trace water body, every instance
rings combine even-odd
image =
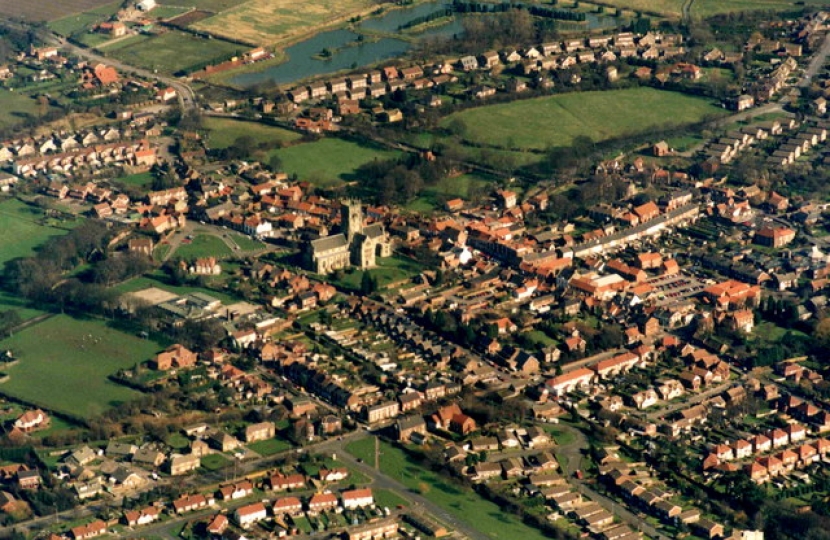
[[[231,84],[244,87],[265,82],[288,84],[307,78],[375,64],[384,60],[405,55],[413,46],[412,42],[387,37],[376,41],[357,42],[358,33],[347,29],[340,29],[321,33],[287,48],[288,60],[280,65],[271,67],[259,72],[239,74],[230,80]],[[367,19],[361,22],[358,29],[395,34],[399,27],[416,18],[427,15],[449,5],[445,2],[429,2],[414,6],[391,10],[378,17]],[[456,15],[451,22],[428,28],[423,32],[416,34],[416,38],[449,37],[463,33],[462,16]],[[586,23],[577,23],[574,27],[591,29],[598,28],[613,28],[618,20],[607,15],[587,14]],[[324,49],[333,51],[332,56],[326,59],[312,58]],[[560,21],[566,28],[570,28],[565,21]]]

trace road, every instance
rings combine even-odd
[[[88,49],[77,46],[58,36],[52,34],[48,36],[50,42],[70,52],[91,62],[105,64],[113,67],[122,73],[130,73],[148,79],[155,80],[175,89],[178,97],[179,103],[184,111],[192,111],[197,109],[197,102],[195,93],[190,86],[178,79],[161,75],[145,69],[132,66],[111,58],[97,54]]]
[[[797,85],[799,87],[808,87],[817,73],[821,70],[830,54],[830,33],[828,33],[822,45],[812,57],[808,66],[805,70],[801,79]]]
[[[735,384],[735,381],[726,381],[699,394],[689,399],[685,399],[681,402],[662,409],[651,412],[646,415],[651,420],[662,418],[678,410],[690,407],[723,392]]]

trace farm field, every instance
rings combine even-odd
[[[694,0],[691,9],[691,17],[704,18],[723,13],[758,10],[771,10],[775,11],[798,10],[803,9],[804,4],[823,5],[827,5],[819,0],[808,0],[805,2],[800,2],[781,0],[731,0],[728,2],[720,2],[716,0]]]
[[[260,123],[213,117],[207,117],[203,119],[203,126],[209,131],[208,142],[211,149],[223,149],[232,145],[236,139],[242,136],[251,136],[256,144],[275,141],[282,143],[295,141],[301,138],[301,134],[275,126],[270,126]]]
[[[223,61],[244,50],[244,46],[217,39],[207,40],[177,31],[172,31],[156,36],[142,36],[129,39],[106,48],[107,54],[128,64],[174,74],[181,71],[201,66],[207,63]]]
[[[485,500],[467,488],[457,487],[436,473],[426,469],[408,457],[405,452],[387,443],[381,442],[380,469],[382,473],[402,483],[411,490],[416,492],[464,522],[494,539],[504,539],[541,540],[547,537],[540,531],[525,525],[515,516],[505,513],[495,504]],[[374,459],[367,460],[367,443],[363,440],[347,445],[347,451],[357,457],[363,458],[367,464],[373,465]]]
[[[361,145],[357,143],[334,138],[325,138],[315,142],[299,144],[287,148],[271,151],[278,155],[282,161],[282,169],[290,175],[296,173],[300,180],[308,181],[319,187],[326,187],[340,184],[345,181],[359,180],[353,174],[358,167],[375,159],[383,160],[398,157],[400,153],[383,149]]]
[[[230,37],[261,45],[288,41],[299,36],[312,34],[320,29],[371,9],[375,5],[369,0],[309,0],[299,3],[292,0],[250,0],[235,8],[229,9],[218,15],[197,23],[193,27],[216,35]]]
[[[657,127],[679,126],[700,121],[708,116],[723,115],[725,111],[715,106],[709,100],[648,88],[636,88],[601,92],[584,92],[532,99],[471,109],[450,115],[441,122],[445,125],[455,119],[461,119],[466,127],[464,137],[474,142],[506,147],[545,148],[551,146],[570,146],[575,137],[586,136],[597,142],[621,136],[638,134]]]
[[[4,231],[0,239],[0,265],[14,258],[31,256],[37,246],[42,245],[49,237],[65,235],[66,231],[40,224],[38,220],[43,216],[40,211],[16,199],[10,199],[0,203],[0,230]]]
[[[65,315],[58,315],[22,331],[2,341],[2,348],[12,350],[20,361],[7,369],[9,380],[0,385],[0,391],[11,396],[50,409],[79,417],[92,418],[112,407],[140,396],[136,391],[109,381],[107,377],[120,369],[131,367],[150,358],[161,349],[159,344],[112,329],[99,320],[78,320]]]
[[[99,5],[87,8],[74,10],[71,15],[51,21],[47,25],[49,29],[58,34],[65,36],[69,36],[90,29],[91,26],[99,22],[105,21],[109,17],[117,12],[121,4],[118,2],[109,2],[107,3],[97,2]]]
[[[49,21],[62,18],[76,13],[80,13],[95,9],[107,4],[111,4],[112,0],[62,0],[40,1],[0,0],[0,12],[4,17],[24,19],[31,21]]]

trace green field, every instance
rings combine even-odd
[[[69,36],[90,29],[94,24],[105,21],[110,17],[116,13],[121,5],[121,2],[116,2],[89,9],[49,22],[46,26],[54,32],[64,36]]]
[[[461,198],[467,200],[477,191],[485,190],[492,186],[491,179],[475,174],[466,174],[456,177],[446,177],[440,180],[436,185],[424,189],[417,198],[405,207],[410,210],[421,212],[429,212],[441,206],[445,202],[454,198]]]
[[[209,147],[213,149],[223,149],[232,145],[236,139],[242,136],[251,136],[254,140],[255,144],[275,142],[283,143],[295,141],[301,138],[301,135],[295,132],[277,127],[255,122],[249,122],[223,118],[207,117],[203,119],[203,126],[209,130],[208,141]]]
[[[0,89],[0,128],[12,127],[19,124],[26,118],[37,114],[37,105],[36,101],[27,95],[2,89]]]
[[[636,88],[601,92],[581,92],[480,107],[453,114],[441,121],[444,126],[458,117],[467,126],[463,137],[475,142],[505,147],[522,147],[543,149],[550,146],[569,146],[576,136],[587,136],[596,142],[626,135],[640,134],[654,128],[664,128],[697,122],[709,116],[723,115],[726,111],[714,106],[709,100],[648,88]]]
[[[405,452],[387,443],[381,442],[380,469],[382,473],[403,484],[409,489],[420,494],[435,504],[440,506],[463,522],[494,539],[542,540],[547,537],[540,531],[523,524],[518,517],[504,512],[495,504],[480,497],[471,490],[453,484],[433,471],[428,470],[409,458]],[[373,461],[366,461],[366,448],[368,444],[364,441],[357,441],[346,446],[347,451],[371,464]]]
[[[300,180],[308,181],[322,187],[327,186],[337,185],[345,181],[353,181],[358,179],[354,176],[354,171],[360,166],[376,159],[382,160],[396,158],[400,153],[368,146],[364,146],[356,143],[335,138],[325,138],[315,142],[300,144],[274,151],[282,161],[284,171],[289,174],[297,174]]]
[[[212,471],[220,470],[229,466],[233,463],[230,460],[221,454],[210,454],[201,458],[201,467],[207,470]]]
[[[169,73],[174,73],[211,62],[218,62],[226,60],[230,57],[245,50],[243,46],[217,39],[207,40],[177,31],[171,31],[157,36],[143,36],[131,39],[106,49],[109,55],[128,64]]]
[[[39,209],[27,205],[16,199],[10,199],[0,203],[0,244],[0,265],[15,258],[32,256],[36,247],[42,244],[50,237],[64,235],[67,231],[40,224],[43,214]]]
[[[232,251],[221,238],[211,235],[196,235],[188,245],[183,243],[174,251],[174,256],[186,260],[205,257],[226,257],[231,255]]]
[[[162,348],[156,343],[114,330],[97,320],[78,320],[65,315],[58,315],[24,330],[1,342],[0,347],[12,350],[20,361],[7,369],[9,380],[0,386],[0,391],[14,397],[46,408],[80,417],[89,418],[99,415],[111,407],[138,397],[138,392],[111,382],[106,377],[123,368],[127,368],[149,359]]]
[[[758,10],[783,11],[803,9],[805,3],[809,5],[826,5],[820,0],[808,0],[804,2],[781,0],[732,0],[725,2],[718,0],[694,0],[691,5],[691,16],[695,18],[704,18],[723,13]],[[648,14],[657,14],[672,18],[680,18],[682,13],[683,0],[606,0],[602,3],[634,11],[638,11]]]
[[[406,507],[410,505],[409,501],[386,489],[374,489],[373,494],[376,505],[380,507],[386,507],[390,509],[394,509],[399,506]]]
[[[267,439],[269,440],[259,441],[249,444],[248,448],[264,457],[270,456],[289,449],[291,446],[288,442],[278,439]]]
[[[127,185],[139,187],[147,187],[151,185],[154,179],[152,172],[143,172],[114,179],[115,182],[119,182]]]
[[[393,283],[408,279],[421,273],[424,269],[419,263],[411,259],[401,256],[393,256],[386,258],[377,257],[377,267],[365,271],[355,270],[345,273],[340,281],[335,281],[335,283],[344,288],[352,290],[359,290],[361,285],[363,272],[369,272],[377,281],[379,289],[383,289]]]
[[[118,292],[127,293],[143,290],[151,287],[155,287],[180,295],[189,294],[199,292],[207,294],[216,298],[226,304],[238,303],[239,299],[224,293],[203,288],[195,287],[169,285],[151,277],[143,276],[121,283],[112,289]]]

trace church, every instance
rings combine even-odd
[[[360,202],[352,199],[343,201],[341,208],[341,233],[313,240],[308,244],[307,255],[312,270],[319,274],[327,274],[339,269],[349,266],[353,266],[364,269],[376,266],[376,257],[387,257],[391,255],[392,249],[388,234],[382,224],[364,225],[364,218]]]

